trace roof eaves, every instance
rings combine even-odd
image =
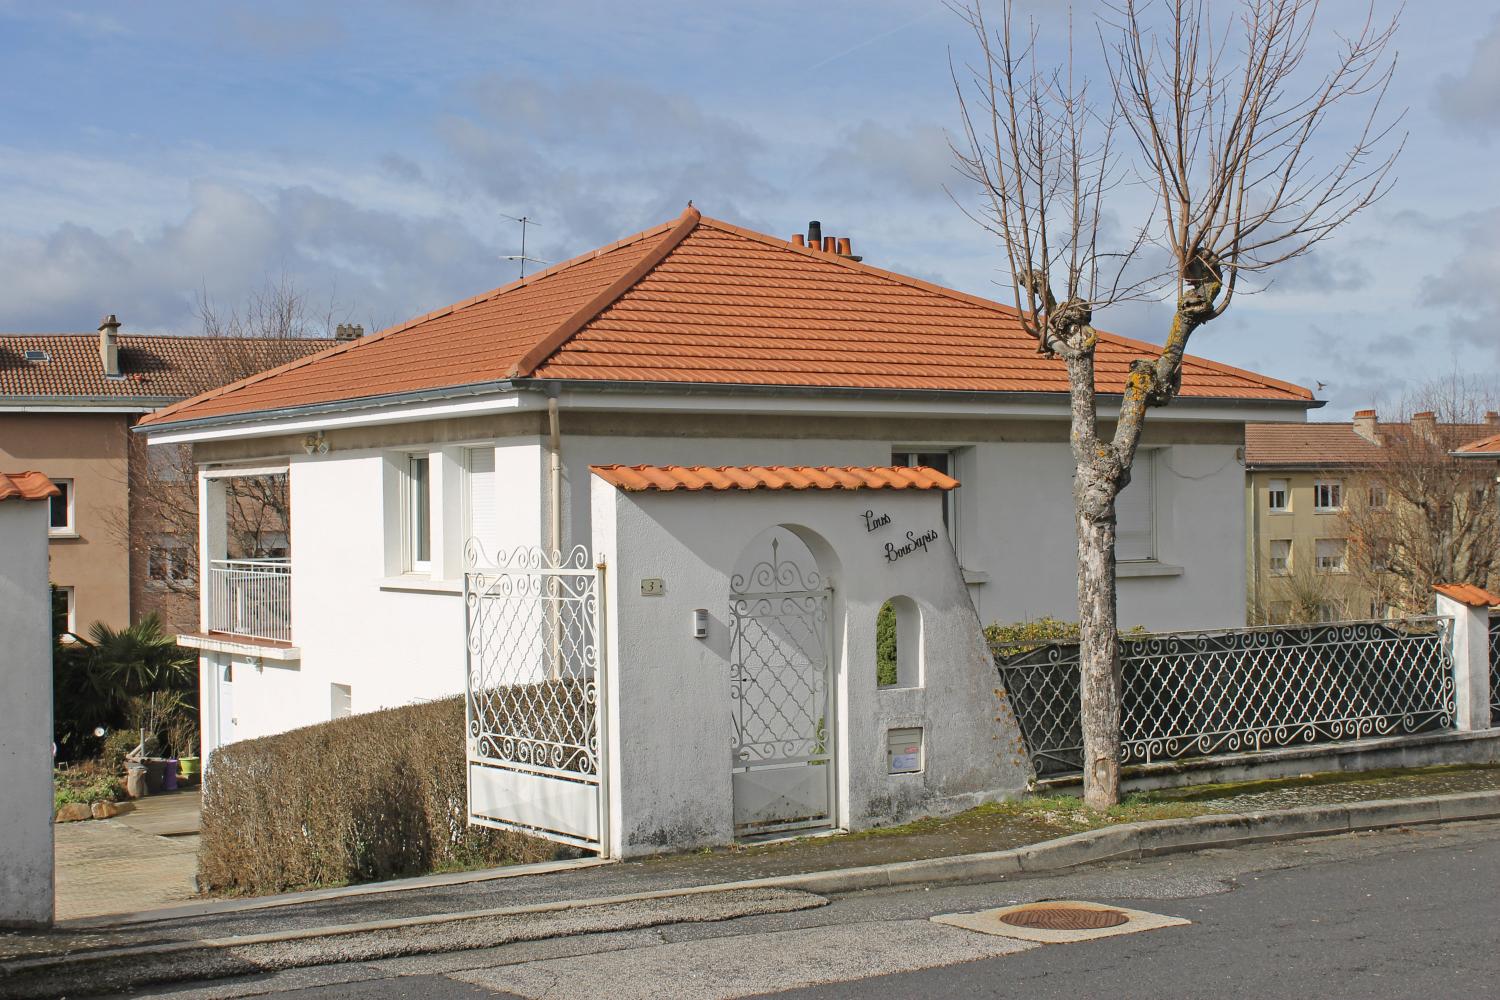
[[[140,421],[131,429],[136,433],[175,432],[255,423],[270,418],[281,420],[317,416],[413,403],[440,401],[447,399],[511,391],[544,391],[546,387],[535,383],[528,385],[514,384],[509,380],[490,380],[460,385],[383,394],[309,404],[221,414],[163,422]]]
[[[530,377],[550,357],[585,326],[659,265],[698,225],[702,215],[690,203],[673,226],[649,252],[606,288],[591,299],[535,344],[519,359],[510,373],[512,378]]]

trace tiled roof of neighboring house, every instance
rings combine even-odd
[[[1246,466],[1356,466],[1379,462],[1382,452],[1381,447],[1357,434],[1350,423],[1246,424]]]
[[[1246,425],[1246,467],[1354,467],[1377,464],[1390,454],[1384,448],[1358,433],[1352,423],[1311,422],[1307,423],[1252,423]],[[1468,433],[1482,433],[1489,424],[1441,424],[1435,425],[1446,439],[1458,435],[1460,440]],[[1409,423],[1388,422],[1374,425],[1373,433],[1383,436],[1411,434]]]
[[[101,364],[99,334],[0,334],[0,397],[77,398],[125,403],[140,400],[149,405],[193,396],[250,374],[279,366],[328,347],[332,339],[289,339],[119,334],[118,338],[120,378],[107,377]]]
[[[593,465],[591,471],[610,484],[628,492],[658,491],[807,490],[909,489],[918,490],[951,490],[959,486],[957,480],[928,467],[831,467],[775,466],[713,467]]]
[[[1459,602],[1474,607],[1485,607],[1500,606],[1500,596],[1472,584],[1436,584],[1434,590]]]
[[[154,414],[148,425],[528,378],[648,383],[1059,393],[1068,389],[1064,364],[1041,356],[1010,307],[705,217],[691,208],[680,218],[452,306]],[[1205,360],[1189,357],[1184,365],[1184,396],[1310,403],[1312,394],[1302,387]],[[1101,390],[1122,393],[1131,360],[1160,350],[1150,345],[1102,333],[1096,360]]]
[[[1500,434],[1494,434],[1466,444],[1456,449],[1454,453],[1468,457],[1500,457]]]
[[[60,489],[43,473],[34,471],[15,473],[0,473],[0,502],[11,499],[28,500],[41,500],[60,495]]]

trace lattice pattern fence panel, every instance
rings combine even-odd
[[[1500,613],[1492,612],[1489,622],[1489,636],[1490,722],[1491,726],[1500,726]]]
[[[1338,623],[1122,637],[1122,762],[1127,764],[1447,729],[1454,723],[1455,693],[1448,619],[1420,618],[1395,621]],[[1079,648],[1076,642],[995,645],[995,659],[1039,778],[1077,773],[1083,764],[1079,711]]]

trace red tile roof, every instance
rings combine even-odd
[[[772,490],[843,490],[876,489],[951,490],[958,487],[958,481],[929,467],[833,467],[773,466],[713,467],[593,465],[591,471],[610,484],[628,492],[687,490],[691,491]]]
[[[1351,423],[1311,422],[1305,423],[1246,424],[1246,467],[1354,467],[1378,464],[1391,454],[1385,449],[1357,433]],[[1461,440],[1470,433],[1480,433],[1486,428],[1485,424],[1445,424],[1434,425],[1444,440]],[[1376,433],[1388,441],[1397,440],[1411,432],[1409,422],[1386,422],[1378,425]]]
[[[0,473],[0,502],[12,499],[27,500],[42,500],[61,495],[58,487],[43,473],[34,471],[15,473]]]
[[[1500,596],[1474,585],[1468,584],[1437,584],[1434,588],[1437,592],[1472,607],[1490,607],[1500,605]]]
[[[1466,444],[1456,449],[1455,453],[1468,457],[1500,457],[1500,434],[1494,434],[1489,436]]]
[[[152,335],[118,335],[120,378],[106,378],[99,358],[99,334],[0,334],[0,397],[58,398],[77,397],[126,403],[140,399],[157,406],[162,399],[178,400],[210,390],[246,376],[321,351],[332,343],[332,339],[258,338]],[[27,360],[26,352],[43,352],[44,360]]]
[[[1060,393],[1068,389],[1063,362],[1041,357],[1010,307],[711,219],[691,208],[680,218],[474,298],[158,412],[143,423],[156,424],[524,378],[667,383]],[[1311,401],[1311,393],[1302,387],[1190,356],[1184,363],[1184,397]],[[1102,333],[1097,353],[1098,384],[1105,393],[1122,393],[1131,359],[1156,354],[1158,347]]]

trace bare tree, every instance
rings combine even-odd
[[[1307,252],[1384,194],[1401,141],[1377,116],[1395,63],[1385,55],[1396,24],[1377,24],[1372,11],[1319,76],[1308,72],[1317,0],[1242,0],[1223,26],[1215,25],[1208,0],[1167,0],[1155,6],[1128,0],[1107,7],[1096,23],[1109,85],[1100,100],[1075,68],[1071,29],[1062,67],[1043,67],[1036,26],[1017,34],[1011,2],[1005,0],[998,27],[987,22],[981,0],[953,6],[973,32],[979,59],[953,74],[965,131],[953,147],[960,169],[981,191],[980,208],[969,213],[1002,244],[1019,319],[1042,355],[1063,360],[1069,377],[1078,567],[1085,800],[1098,809],[1118,801],[1120,692],[1114,555],[1116,498],[1127,483],[1148,410],[1169,404],[1181,388],[1183,356],[1194,331],[1225,313],[1238,290],[1249,290],[1273,268]],[[1112,428],[1101,428],[1096,370],[1096,311],[1143,295],[1166,296],[1173,311],[1160,352],[1132,360],[1119,390],[1119,409]],[[1323,162],[1314,140],[1345,106],[1356,114],[1352,136],[1343,152]],[[1142,206],[1134,226],[1117,225],[1135,200]]]
[[[1424,386],[1403,403],[1403,421],[1380,428],[1380,461],[1359,473],[1346,497],[1344,518],[1350,550],[1350,571],[1375,600],[1402,613],[1419,614],[1429,610],[1432,585],[1445,582],[1471,583],[1491,588],[1500,582],[1500,501],[1491,468],[1452,456],[1453,449],[1495,429],[1486,419],[1490,404],[1481,387],[1461,377]]]

